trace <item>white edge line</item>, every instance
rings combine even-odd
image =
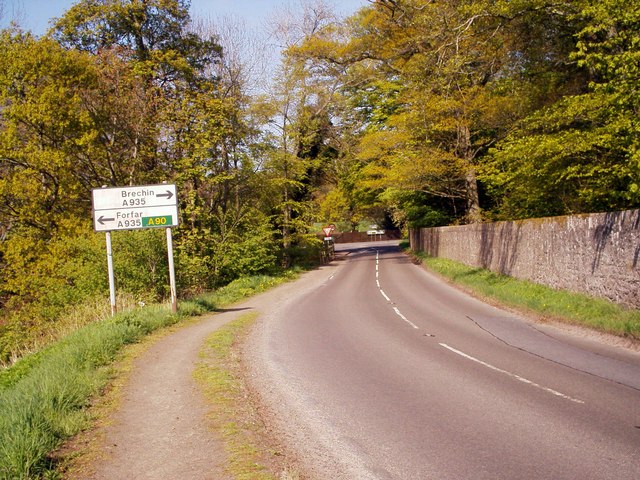
[[[477,363],[497,372],[501,373],[537,388],[538,388],[552,394],[579,404],[584,404],[585,402],[581,400],[573,398],[567,395],[547,387],[542,386],[525,378],[494,366],[462,352],[444,343],[438,344],[454,353]]]
[[[382,289],[380,289],[380,292],[383,296],[388,302],[392,302],[391,301],[390,299]]]

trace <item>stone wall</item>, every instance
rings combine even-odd
[[[485,268],[521,279],[526,279],[555,288],[570,290],[608,299],[633,308],[640,308],[640,210],[502,222],[410,230],[410,240],[412,249],[425,252],[433,256],[448,258],[473,266]]]

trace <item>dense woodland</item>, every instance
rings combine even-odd
[[[48,34],[38,37],[16,26],[0,31],[0,364],[20,354],[24,339],[50,332],[70,308],[108,296],[104,236],[92,231],[90,189],[106,186],[144,185],[167,181],[178,185],[181,224],[174,232],[179,293],[184,296],[220,286],[240,276],[262,273],[314,258],[319,247],[314,222],[332,222],[347,230],[364,222],[403,228],[624,209],[640,207],[640,2],[630,0],[372,0],[354,16],[340,20],[322,0],[301,2],[298,16],[273,27],[284,53],[268,89],[256,89],[248,60],[234,49],[243,31],[190,19],[188,0],[81,0],[54,23]],[[166,297],[167,266],[163,231],[147,230],[113,234],[118,289],[142,300]]]

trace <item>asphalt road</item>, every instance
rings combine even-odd
[[[542,325],[483,303],[447,285],[412,263],[393,243],[347,245],[347,256],[307,278],[305,287],[265,318],[250,340],[257,383],[289,444],[297,451],[313,477],[321,479],[563,479],[640,480],[640,354],[584,337],[573,336],[552,326]]]

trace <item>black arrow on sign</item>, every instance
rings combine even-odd
[[[171,199],[172,198],[174,194],[171,191],[167,190],[167,193],[159,194],[155,195],[158,197],[167,197],[167,199]]]
[[[102,217],[98,218],[98,222],[102,225],[104,225],[105,222],[110,222],[115,221],[115,218],[104,218],[104,216],[100,216]]]

